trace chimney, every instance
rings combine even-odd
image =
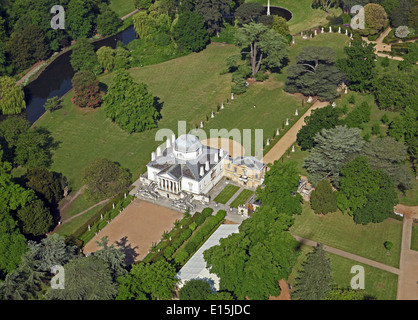
[[[170,148],[171,146],[171,140],[169,139],[168,138],[166,142],[167,144],[167,148]]]
[[[223,150],[221,147],[219,154],[221,158],[223,157],[224,153],[223,154]]]
[[[201,166],[200,169],[200,176],[201,178],[204,174],[204,166]]]
[[[216,152],[214,156],[214,162],[217,163],[219,162],[218,152]]]
[[[155,161],[156,160],[156,156],[155,152],[152,152],[151,155],[151,161]]]
[[[161,156],[161,148],[159,147],[157,147],[156,153],[157,157]]]
[[[209,165],[209,161],[206,161],[205,166],[205,171],[209,171],[210,167]]]
[[[176,138],[174,133],[173,135],[172,133],[171,141],[173,146],[174,146]]]

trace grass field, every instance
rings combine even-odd
[[[250,197],[254,192],[254,191],[246,189],[244,189],[234,200],[230,205],[230,207],[236,208],[240,205],[245,203]]]
[[[136,9],[134,5],[135,0],[111,0],[110,3],[109,7],[114,11],[115,11],[120,18],[128,14]]]
[[[356,265],[364,267],[365,283],[364,291],[365,295],[378,300],[396,300],[398,279],[397,275],[383,270],[366,265],[360,263],[340,256],[329,253],[326,253],[331,260],[332,272],[333,281],[340,287],[350,287],[350,281],[355,274],[350,272],[352,267]]]
[[[232,185],[228,184],[215,198],[214,201],[222,204],[226,204],[231,197],[239,190],[239,187],[237,186]]]
[[[351,278],[355,275],[350,273],[351,269],[354,265],[359,265],[364,267],[365,273],[365,289],[364,293],[369,297],[373,297],[378,300],[392,300],[396,299],[397,289],[397,283],[398,279],[397,275],[366,265],[360,263],[328,252],[327,255],[331,260],[332,278],[332,283],[339,287],[350,287]],[[306,260],[309,253],[313,251],[313,247],[302,245],[300,248],[300,253],[297,262],[288,278],[288,283],[293,287],[295,286],[299,273],[303,268],[303,264]]]
[[[358,225],[354,223],[353,218],[346,214],[344,216],[341,212],[331,213],[324,215],[316,215],[312,210],[308,202],[304,202],[302,214],[296,217],[295,222],[291,229],[291,233],[302,237],[311,240],[373,260],[395,267],[399,267],[400,252],[402,232],[402,222],[390,218],[378,224]],[[390,255],[386,255],[386,251],[383,245],[385,241],[391,241],[394,245]]]
[[[271,0],[271,6],[277,6],[285,8],[292,12],[293,16],[291,20],[288,23],[292,34],[307,30],[314,27],[328,22],[326,19],[327,14],[325,11],[318,9],[312,9],[312,0]],[[334,14],[338,16],[341,12],[341,9],[331,9],[330,11],[331,15]],[[268,1],[262,0],[249,0],[245,2],[258,2],[266,6]]]

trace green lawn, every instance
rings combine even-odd
[[[239,190],[239,187],[234,185],[230,185],[229,183],[215,198],[214,201],[222,204],[226,204],[231,197]]]
[[[417,206],[418,204],[418,182],[415,180],[414,179],[412,188],[406,191],[403,195],[400,191],[399,194],[399,203],[404,205],[411,206]]]
[[[57,233],[61,235],[61,236],[70,235],[74,233],[79,227],[85,223],[96,214],[99,210],[105,206],[105,204],[98,206],[90,210],[81,216],[75,218],[67,223],[63,224]]]
[[[417,250],[418,252],[418,223],[414,223],[414,224],[412,228],[411,246],[412,251],[413,250]]]
[[[240,205],[245,203],[250,197],[254,192],[254,191],[246,189],[244,189],[234,200],[230,205],[230,207],[236,208]]]
[[[312,0],[271,0],[271,6],[277,6],[282,7],[287,9],[293,13],[293,17],[288,23],[290,28],[290,32],[293,34],[310,29],[319,25],[323,25],[328,22],[326,19],[327,14],[325,11],[318,9],[312,9]],[[266,6],[268,1],[264,0],[249,0],[245,2],[259,2]],[[340,15],[342,11],[339,9],[331,9],[331,14]]]
[[[392,273],[357,262],[331,253],[326,253],[331,260],[333,282],[340,287],[350,287],[351,280],[355,275],[357,273],[350,273],[352,267],[356,265],[364,266],[365,286],[364,291],[365,295],[378,300],[396,300],[398,279],[397,275]]]
[[[350,287],[351,278],[356,274],[350,274],[351,268],[355,265],[360,265],[364,267],[365,273],[365,294],[370,297],[380,300],[392,300],[396,299],[397,289],[397,283],[398,279],[397,275],[366,265],[360,263],[328,252],[327,255],[331,261],[332,274],[333,284],[339,287]],[[313,247],[305,245],[301,245],[300,250],[300,254],[298,257],[297,262],[288,278],[287,282],[293,287],[295,286],[299,272],[303,269],[302,265],[307,260],[307,254],[313,251]]]
[[[338,212],[325,215],[316,215],[312,210],[308,202],[304,202],[302,214],[296,217],[295,222],[291,229],[291,233],[308,239],[376,261],[395,267],[399,267],[400,252],[402,232],[402,222],[390,218],[378,224],[359,225],[354,223],[353,219],[349,215]],[[385,241],[391,241],[394,245],[390,255],[386,255],[386,251],[383,245]]]
[[[135,0],[111,0],[110,3],[109,7],[114,11],[116,12],[118,16],[122,18],[124,16],[128,14],[136,9],[134,5]]]

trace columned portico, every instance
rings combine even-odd
[[[162,190],[178,194],[180,190],[180,187],[179,182],[171,180],[164,178],[159,178],[158,183],[158,188]]]

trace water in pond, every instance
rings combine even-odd
[[[270,6],[270,14],[280,16],[284,18],[288,21],[292,18],[292,13],[288,10],[284,8],[275,6]],[[267,7],[265,7],[265,11],[263,13],[264,15],[267,14]]]
[[[24,88],[27,108],[25,112],[28,120],[32,125],[46,111],[43,107],[47,99],[57,96],[61,97],[66,93],[72,89],[72,77],[75,75],[70,62],[71,51],[68,51],[55,59],[38,77]],[[125,45],[126,45],[135,39],[135,32],[132,26],[114,36],[94,42],[93,44],[96,50],[103,46],[108,46],[115,48],[118,41],[120,41]]]

